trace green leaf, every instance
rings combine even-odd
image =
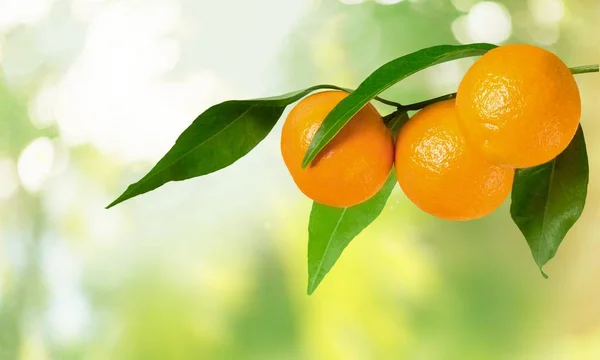
[[[436,46],[420,50],[393,60],[383,65],[363,81],[357,89],[339,103],[328,115],[324,120],[308,148],[302,163],[303,168],[308,166],[316,156],[334,137],[352,117],[372,99],[382,92],[403,79],[419,71],[437,64],[461,58],[481,55],[494,48],[495,45],[481,43],[477,44],[461,45],[457,46],[447,45]]]
[[[237,100],[227,101],[213,106],[197,117],[191,125],[180,135],[175,144],[159,162],[142,179],[128,187],[124,193],[106,208],[109,208],[138,195],[151,191],[171,181],[179,181],[208,174],[228,166],[245,155],[266,137],[282,114],[286,106],[319,89],[329,89],[344,90],[336,86],[330,85],[318,85],[306,89],[275,97],[251,100]]]
[[[314,202],[310,216],[309,225],[308,260],[308,273],[309,277],[307,291],[309,295],[313,293],[325,276],[331,269],[351,240],[377,218],[383,210],[388,199],[396,183],[395,171],[392,170],[386,182],[382,188],[373,198],[352,207],[342,208],[331,207]]]
[[[575,136],[565,151],[548,163],[531,168],[516,170],[512,192],[511,216],[525,237],[528,243],[538,267],[542,270],[542,266],[554,257],[561,242],[569,230],[579,218],[584,208],[586,198],[589,175],[588,161],[583,131],[580,126]]]

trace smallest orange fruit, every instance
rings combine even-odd
[[[307,196],[317,202],[334,207],[349,207],[364,202],[376,194],[382,187],[389,175],[393,164],[394,149],[392,136],[376,109],[370,103],[361,109],[317,156],[309,166],[303,169],[301,165],[304,155],[316,132],[327,115],[349,93],[338,91],[326,91],[311,95],[298,103],[289,114],[283,126],[281,141],[281,150],[284,161],[298,188]]]
[[[499,166],[486,160],[475,150],[471,148],[460,131],[455,109],[455,100],[449,100],[428,106],[417,113],[401,128],[397,140],[395,162],[398,182],[406,196],[422,210],[437,217],[450,220],[468,220],[480,218],[487,215],[501,205],[511,190],[514,172],[511,168]]]

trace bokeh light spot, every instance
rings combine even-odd
[[[9,29],[16,25],[34,23],[40,20],[45,16],[52,6],[54,0],[0,0],[0,33],[3,30]]]
[[[54,106],[56,100],[55,87],[51,86],[45,86],[41,90],[30,104],[28,113],[32,123],[37,129],[43,129],[53,125],[55,121]]]
[[[18,188],[18,181],[17,174],[14,162],[8,158],[0,158],[0,200],[5,200],[11,197],[15,193]]]
[[[397,4],[403,1],[404,0],[375,0],[376,3],[383,5],[392,5]]]
[[[113,155],[126,162],[147,159],[155,160],[170,148],[180,132],[203,110],[225,97],[221,80],[212,70],[187,74],[176,81],[164,79],[180,58],[180,42],[170,34],[175,31],[181,19],[181,10],[177,2],[155,1],[146,3],[115,2],[102,8],[89,25],[84,49],[75,62],[57,83],[52,91],[53,114],[66,144],[72,146],[84,143],[91,143],[103,153]],[[42,96],[39,106],[46,104]]]
[[[34,140],[23,150],[19,158],[17,167],[20,179],[25,189],[31,192],[36,192],[40,190],[52,171],[54,159],[54,148],[52,142],[47,138],[43,137]]]
[[[467,27],[470,38],[475,42],[481,42],[500,43],[505,41],[510,37],[512,30],[512,26],[511,15],[504,5],[490,1],[485,1],[477,4],[471,8],[467,17]]]
[[[426,70],[427,79],[431,88],[433,89],[435,93],[447,93],[454,92],[458,86],[466,70],[467,70],[471,63],[468,58],[461,61],[454,61],[440,64]],[[468,66],[463,66],[465,64]]]
[[[463,44],[471,43],[472,41],[469,34],[467,23],[467,17],[468,16],[464,15],[459,17],[453,21],[451,26],[452,32],[454,36],[457,41]]]
[[[360,4],[366,1],[364,0],[339,0],[342,4],[349,5],[355,5]]]
[[[565,9],[564,4],[562,0],[528,0],[528,6],[532,16],[535,22],[539,24],[554,24],[560,21],[564,17]]]

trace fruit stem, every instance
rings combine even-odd
[[[399,129],[408,121],[409,117],[406,111],[398,110],[388,115],[383,117],[384,124],[389,128],[393,135],[394,139],[396,139]]]
[[[403,106],[402,107],[401,109],[405,111],[415,111],[423,108],[434,103],[436,103],[442,101],[453,99],[456,97],[456,93],[450,93],[452,94],[448,94],[431,99]]]
[[[592,65],[586,65],[570,68],[572,74],[581,74],[586,73],[599,72],[599,66],[598,64],[594,64]]]
[[[378,96],[377,95],[374,99],[384,104],[394,107],[398,108],[402,108],[404,106],[399,103],[394,101],[384,99]]]
[[[326,85],[319,85],[313,88],[314,90],[319,89],[330,89],[344,91],[350,93],[351,93],[355,90],[351,89],[328,84]],[[375,96],[373,99],[392,107],[401,108],[402,106],[400,103],[382,98],[379,96]]]

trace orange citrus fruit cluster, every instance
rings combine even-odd
[[[395,145],[390,132],[373,106],[369,104],[359,111],[320,153],[308,168],[302,169],[301,162],[308,147],[325,116],[348,94],[340,91],[327,91],[311,95],[298,103],[290,113],[283,127],[281,146],[284,161],[299,189],[316,202],[337,207],[349,207],[368,200],[382,188],[394,165],[399,185],[410,200],[427,213],[448,220],[468,220],[482,217],[492,212],[503,203],[511,190],[515,168],[532,167],[552,160],[568,146],[578,128],[581,109],[578,87],[568,67],[555,55],[543,49],[527,45],[506,45],[490,51],[479,59],[468,71],[459,86],[456,99],[435,103],[419,111],[400,129]]]

